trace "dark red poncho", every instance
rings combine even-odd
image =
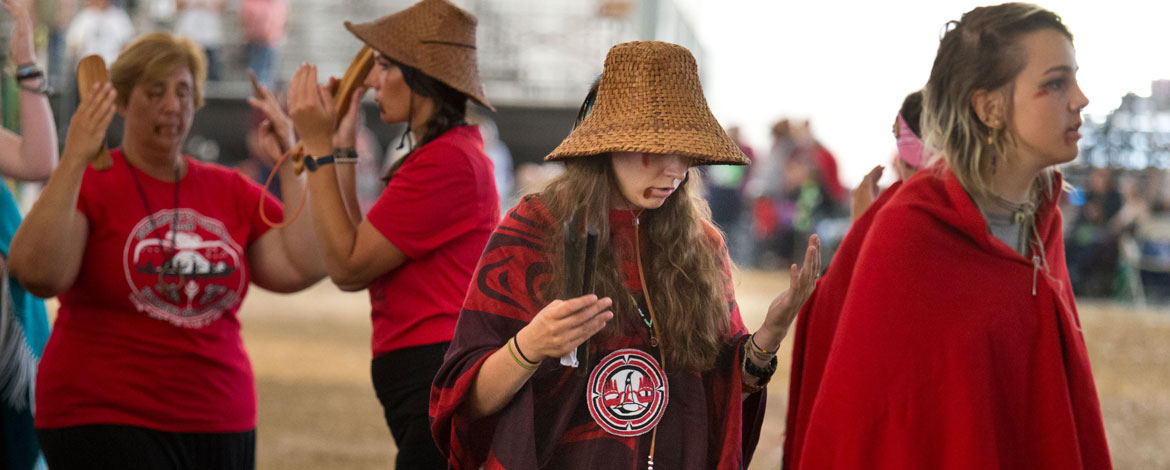
[[[1060,212],[1053,197],[1037,211],[1036,225],[1044,244],[1045,260],[1025,258],[990,234],[985,220],[952,173],[942,170],[910,179],[877,214],[860,251],[812,411],[800,458],[801,469],[991,469],[1106,469],[1111,467],[1098,401],[1065,264]]]
[[[579,376],[573,368],[563,367],[554,359],[546,360],[504,409],[489,418],[470,420],[465,406],[471,384],[487,356],[505,344],[547,303],[538,292],[547,279],[550,266],[542,244],[552,219],[537,198],[529,196],[508,213],[490,239],[473,279],[447,357],[435,380],[431,400],[432,431],[438,445],[455,469],[594,469],[645,469],[652,433],[634,437],[617,437],[601,429],[590,415],[585,403],[586,377]],[[655,454],[656,469],[745,469],[756,444],[764,410],[764,392],[742,399],[740,356],[747,333],[729,288],[731,331],[714,369],[704,373],[667,371],[670,397],[658,430]],[[628,212],[616,211],[611,214],[613,241],[628,288],[639,291],[633,248],[632,220]],[[593,356],[598,359],[619,348],[637,348],[659,359],[657,349],[649,346],[645,325],[630,323],[627,334],[605,342],[593,341]]]

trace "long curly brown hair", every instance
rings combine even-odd
[[[713,367],[729,329],[730,285],[726,276],[722,238],[712,224],[709,206],[700,195],[699,171],[691,168],[687,180],[659,209],[647,210],[641,215],[640,229],[647,231],[648,244],[642,248],[646,280],[655,314],[667,366],[674,370],[705,371]],[[554,220],[545,242],[552,264],[550,280],[541,288],[544,299],[565,298],[569,265],[556,261],[564,259],[563,235],[565,222],[578,209],[599,232],[597,243],[597,263],[594,279],[595,293],[600,297],[612,297],[614,318],[599,335],[602,339],[622,334],[628,322],[640,322],[635,297],[624,285],[611,237],[609,216],[617,182],[609,155],[570,159],[566,164],[566,171],[548,184],[539,197]]]

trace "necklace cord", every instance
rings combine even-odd
[[[179,198],[181,182],[179,165],[175,165],[174,170],[174,183],[172,217],[172,221],[170,229],[171,246],[170,253],[166,252],[165,245],[163,245],[163,261],[157,269],[158,279],[158,288],[164,288],[163,277],[169,271],[173,271],[179,275],[179,281],[175,286],[182,285],[185,276],[174,263],[174,257],[177,253],[177,228],[179,217]],[[143,186],[138,177],[135,169],[128,160],[124,160],[134,183],[151,225],[151,232],[157,229],[158,225],[154,218],[154,212],[150,205]]]
[[[659,333],[658,327],[659,323],[656,318],[650,295],[644,273],[640,250],[640,234],[639,229],[640,223],[639,218],[641,211],[639,214],[634,216],[634,237],[635,253],[639,278],[651,318],[651,326],[653,333],[658,339],[658,347],[662,365],[663,372],[665,375],[666,367],[665,344],[663,339]],[[654,466],[654,459],[657,431],[657,426],[655,426],[652,435],[650,448],[648,458],[648,470],[653,470]]]

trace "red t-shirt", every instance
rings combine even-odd
[[[369,287],[373,326],[372,348],[375,356],[402,348],[450,341],[475,267],[491,233],[499,221],[499,200],[493,176],[493,164],[484,152],[482,139],[476,126],[463,126],[454,128],[416,150],[394,176],[366,217],[370,223],[408,258],[403,264],[376,279]]]
[[[53,428],[91,424],[124,424],[172,432],[240,432],[256,427],[255,387],[250,363],[243,346],[236,313],[249,285],[247,248],[269,228],[257,215],[258,202],[264,196],[267,213],[279,218],[280,206],[257,185],[235,171],[187,158],[188,172],[179,183],[179,205],[175,211],[175,184],[158,180],[127,165],[120,150],[115,150],[112,167],[106,171],[85,170],[77,208],[89,221],[89,233],[80,271],[74,285],[59,297],[60,309],[38,372],[36,427]],[[145,204],[132,177],[136,175],[146,200]],[[172,259],[174,268],[162,269],[166,259]]]

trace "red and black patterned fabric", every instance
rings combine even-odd
[[[504,409],[489,417],[472,421],[465,405],[472,384],[484,360],[527,324],[548,303],[540,294],[541,285],[549,279],[550,263],[542,242],[553,220],[537,197],[528,197],[509,212],[491,237],[473,278],[447,357],[434,382],[430,408],[432,430],[437,443],[454,469],[590,469],[603,466],[609,469],[645,469],[652,433],[623,438],[606,432],[592,419],[585,401],[588,375],[560,365],[556,359],[547,359]],[[658,427],[655,449],[655,467],[677,469],[746,469],[757,442],[764,411],[764,392],[743,397],[739,363],[747,332],[730,289],[730,275],[727,271],[731,329],[714,369],[703,373],[670,370],[668,363],[669,401]],[[634,256],[632,216],[626,211],[611,212],[612,238],[626,284],[636,298],[641,298]],[[598,359],[622,348],[639,349],[661,361],[656,347],[650,347],[645,324],[630,321],[623,335],[604,341],[591,341],[591,356]]]

